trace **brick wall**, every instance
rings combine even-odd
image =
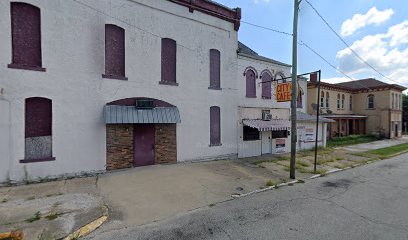
[[[176,124],[155,124],[155,164],[172,163],[177,163],[177,149],[176,128]]]
[[[130,125],[125,125],[121,124],[119,125],[111,124],[106,125],[107,141],[107,158],[106,169],[109,170],[125,168],[129,168],[133,166],[133,125],[129,124]]]

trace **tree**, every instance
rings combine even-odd
[[[405,132],[405,124],[408,124],[408,94],[403,94],[403,129]]]

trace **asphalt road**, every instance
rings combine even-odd
[[[92,239],[263,239],[359,239],[387,239],[408,239],[408,153],[391,159],[336,173],[328,176],[308,181],[303,184],[298,184],[218,204],[212,207],[204,208],[180,215],[158,222],[142,226],[113,230],[106,232],[101,231]]]

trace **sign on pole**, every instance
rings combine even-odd
[[[292,82],[288,82],[286,83],[278,83],[276,89],[276,98],[277,102],[286,102],[291,101],[292,97]],[[298,87],[297,95],[299,95],[300,88]]]

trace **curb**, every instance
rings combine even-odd
[[[254,194],[271,190],[278,188],[283,186],[292,185],[296,183],[304,183],[304,181],[300,179],[299,179],[288,182],[279,184],[262,189],[252,191],[247,193],[241,194],[234,194],[230,196],[233,198],[239,198],[248,196]],[[361,166],[366,165],[373,163],[378,161],[371,160],[364,163],[352,165],[352,166],[341,169],[337,168],[330,170],[323,174],[317,174],[310,177],[307,179],[313,179],[326,176],[326,175],[331,174],[338,172],[344,171],[350,169]],[[398,153],[381,160],[381,161],[390,158],[406,153],[408,153],[408,151],[403,151],[405,152]]]
[[[76,231],[68,235],[67,237],[63,238],[63,240],[72,240],[77,239],[84,236],[89,234],[90,233],[95,230],[103,224],[108,218],[106,215],[103,216],[86,225],[82,227]]]

